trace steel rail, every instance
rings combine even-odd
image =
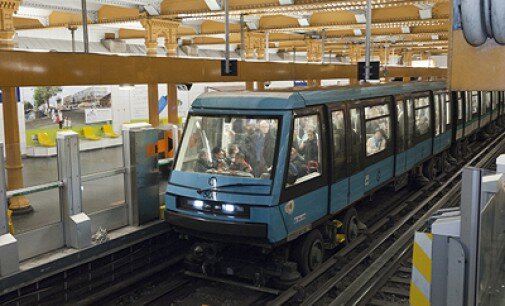
[[[373,295],[377,293],[379,289],[383,287],[390,277],[391,273],[395,272],[394,266],[398,266],[392,264],[390,268],[385,271],[384,274],[377,275],[377,273],[374,274],[373,282],[371,281],[362,286],[359,296],[353,295],[354,300],[350,303],[354,305],[359,304],[363,304],[369,301],[368,297],[373,297]],[[504,145],[502,142],[500,146],[495,148],[490,152],[478,164],[479,167],[488,166],[491,164],[490,163],[496,155],[498,148],[503,149]],[[453,198],[449,198],[446,206],[451,207],[456,205],[459,201],[461,192],[460,188],[459,188]],[[410,242],[400,248],[396,254],[405,254],[412,249],[412,243]],[[403,256],[396,256],[396,259],[392,262],[400,263]],[[367,269],[362,275],[365,275],[372,272]],[[453,188],[460,187],[460,183],[459,183]],[[350,301],[344,301],[345,304]],[[430,215],[428,219],[431,217]]]
[[[369,282],[380,270],[387,263],[399,252],[404,249],[406,244],[410,245],[409,241],[412,240],[415,231],[419,230],[434,213],[452,200],[461,188],[461,181],[458,181],[448,192],[421,217],[399,238],[371,265],[331,303],[332,306],[350,304],[354,305],[362,299],[351,301],[365,284]],[[504,145],[495,146],[497,142],[503,141],[505,133],[503,133],[486,147],[469,162],[464,167],[469,167],[489,149],[494,148],[487,153],[485,158],[481,160],[474,166],[478,167],[484,164],[495,155],[497,151],[501,149]],[[414,210],[414,214],[408,214],[413,216],[436,196],[442,192],[452,183],[461,176],[462,168],[425,200]],[[332,279],[330,287],[322,286],[326,290],[321,290],[317,296],[312,296],[301,305],[312,305],[321,298],[332,288],[339,282]]]

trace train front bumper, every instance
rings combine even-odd
[[[224,241],[230,241],[242,243],[249,243],[253,242],[262,243],[268,242],[268,228],[267,224],[259,223],[248,223],[228,221],[211,220],[188,215],[181,214],[175,211],[165,210],[165,220],[174,227],[178,231],[189,235],[206,239]],[[243,241],[245,237],[248,241]]]

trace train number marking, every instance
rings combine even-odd
[[[306,213],[304,213],[300,215],[294,217],[294,223],[296,224],[301,222],[306,219]]]

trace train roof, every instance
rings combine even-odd
[[[394,83],[379,85],[353,86],[337,87],[314,90],[293,91],[274,91],[276,90],[261,92],[217,92],[204,94],[196,99],[192,105],[192,110],[217,109],[258,110],[287,110],[303,108],[309,106],[345,101],[367,99],[377,97],[397,95],[412,92],[433,91],[446,89],[446,82],[412,82],[408,83]]]

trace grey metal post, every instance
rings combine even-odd
[[[91,220],[82,210],[82,195],[81,174],[79,144],[78,133],[71,131],[57,132],[58,172],[58,179],[63,182],[63,186],[60,190],[60,206],[62,214],[65,242],[67,246],[78,249],[85,248],[91,244]]]
[[[230,72],[230,66],[229,68],[230,60],[230,45],[229,38],[230,34],[229,29],[229,7],[228,0],[224,0],[225,18],[225,58],[226,62],[225,63],[225,73],[228,75]]]
[[[70,33],[71,31],[72,47],[72,52],[75,52],[76,51],[75,44],[75,34],[76,28],[74,27],[69,27]]]
[[[82,10],[82,15],[83,33],[84,51],[85,53],[89,53],[89,43],[88,30],[87,15],[87,11],[86,0],[81,0]]]
[[[245,25],[244,16],[242,13],[240,16],[240,46],[241,53],[240,51],[241,60],[244,61],[245,59]]]
[[[5,164],[4,159],[4,147],[2,143],[0,143],[0,276],[5,276],[13,273],[19,271],[19,252],[17,242],[13,235],[9,233],[7,212],[8,208],[8,202],[6,194]]]
[[[326,63],[325,62],[324,55],[325,57],[325,48],[327,36],[326,34],[326,30],[324,28],[322,31],[321,50],[322,48],[322,64]]]
[[[482,177],[481,170],[476,168],[464,168],[462,176],[461,197],[461,241],[466,255],[465,270],[465,305],[475,305],[476,300],[477,270],[478,265],[479,227],[480,213],[481,187]]]
[[[367,0],[366,13],[366,31],[365,62],[365,81],[368,82],[370,78],[370,69],[371,47],[371,30],[372,8],[372,2],[371,0]]]
[[[159,217],[159,172],[157,164],[157,157],[150,157],[146,156],[146,146],[151,145],[157,142],[159,138],[159,130],[154,130],[150,124],[142,123],[137,124],[127,124],[123,125],[123,150],[125,165],[125,188],[126,194],[125,198],[128,206],[128,224],[136,226],[152,220],[157,216]]]

